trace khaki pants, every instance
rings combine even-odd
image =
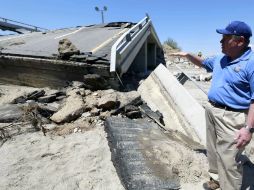
[[[218,178],[222,190],[240,190],[242,182],[242,165],[238,161],[239,156],[241,155],[243,151],[236,148],[234,140],[236,132],[246,124],[247,113],[229,111],[211,106],[212,105],[206,105],[207,139],[207,153],[209,165],[209,172],[212,178],[216,180],[216,176]]]

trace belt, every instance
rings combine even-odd
[[[249,110],[245,109],[238,109],[232,108],[228,106],[218,103],[214,102],[209,100],[209,102],[212,106],[217,108],[222,109],[229,111],[238,112],[246,112]]]

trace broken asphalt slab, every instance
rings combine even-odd
[[[112,154],[112,159],[120,177],[124,185],[127,190],[136,190],[147,189],[151,190],[164,189],[175,190],[180,189],[180,181],[178,175],[173,172],[173,169],[160,162],[153,154],[153,148],[151,143],[150,145],[150,141],[160,141],[167,138],[155,124],[142,120],[136,121],[124,118],[110,117],[105,122],[105,129],[108,134],[108,138],[109,144]]]
[[[1,104],[0,111],[0,123],[5,123],[18,121],[22,116],[24,112],[21,107],[17,105],[7,104],[3,104],[2,106]]]

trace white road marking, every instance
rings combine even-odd
[[[70,33],[65,34],[54,38],[54,39],[58,39],[66,36],[74,34],[80,31],[86,27],[83,27],[79,28],[79,29],[74,31]]]
[[[100,49],[108,44],[114,39],[121,34],[127,31],[129,29],[127,28],[125,29],[120,32],[116,34],[112,37],[107,40],[95,48],[90,51],[93,53],[94,53]]]

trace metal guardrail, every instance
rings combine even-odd
[[[161,46],[157,35],[156,34],[151,21],[148,15],[138,23],[131,28],[120,37],[111,48],[111,57],[110,72],[116,72],[121,75],[127,71],[130,65],[147,38],[151,33],[153,34],[158,44]]]
[[[9,19],[1,17],[0,16],[0,20],[3,20],[1,21],[0,21],[3,25],[2,28],[6,27],[6,29],[14,31],[20,29],[24,29],[30,31],[41,31],[41,30],[45,31],[49,30],[44,28],[28,24],[17,21],[16,21]]]

